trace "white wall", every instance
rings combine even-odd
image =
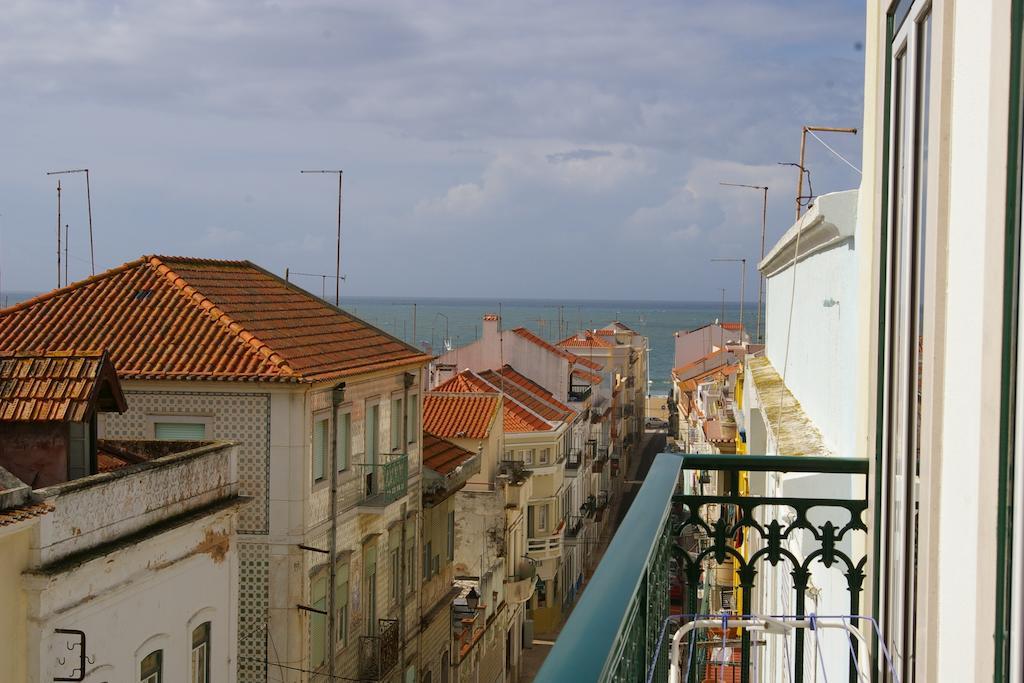
[[[765,325],[766,355],[806,413],[818,427],[828,448],[838,455],[855,455],[856,415],[854,404],[856,385],[857,302],[858,296],[857,265],[853,235],[856,219],[856,190],[819,197],[817,208],[824,220],[837,226],[840,237],[826,247],[808,255],[793,266],[783,253],[779,258],[788,264],[767,277],[767,299]]]

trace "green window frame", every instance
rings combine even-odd
[[[310,662],[311,668],[317,668],[326,663],[327,651],[327,573],[321,572],[310,582],[310,607],[317,611],[308,611],[309,617],[310,647]]]
[[[343,410],[339,410],[336,416],[337,431],[336,436],[336,447],[337,461],[336,468],[338,472],[346,471],[350,466],[352,447],[351,412],[348,408]]]
[[[316,416],[314,419],[311,450],[312,456],[312,478],[314,483],[323,481],[326,476],[327,448],[329,441],[329,418],[326,416]]]

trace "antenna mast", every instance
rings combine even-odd
[[[91,189],[89,171],[88,167],[80,169],[73,169],[47,172],[47,175],[57,175],[77,173],[84,173],[86,181],[89,240],[90,252],[91,274],[95,276],[95,261],[93,231],[92,213],[91,208]]]
[[[338,174],[338,180],[337,228],[336,251],[336,272],[335,281],[336,285],[335,298],[335,305],[340,307],[340,256],[342,204],[343,188],[343,170],[300,170],[301,174],[311,173],[322,174]]]

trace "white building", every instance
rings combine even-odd
[[[237,670],[237,515],[244,500],[238,496],[237,446],[226,442],[97,441],[94,429],[98,412],[127,410],[112,364],[103,352],[26,353],[0,359],[0,473],[0,589],[5,607],[1,628],[0,659],[6,680],[136,681],[234,682]],[[33,490],[6,469],[32,481],[44,478],[48,485]]]
[[[849,397],[856,393],[856,317],[842,312],[857,309],[858,291],[855,244],[857,191],[849,191],[817,197],[812,207],[781,237],[758,266],[767,279],[764,355],[746,356],[743,392],[743,408],[748,453],[774,455],[827,455],[848,456],[855,452],[856,409]],[[853,475],[785,473],[750,473],[750,494],[755,496],[854,499],[864,496],[866,481]],[[850,599],[842,568],[837,564],[829,568],[812,561],[806,613],[847,614],[850,610]],[[764,565],[753,603],[758,614],[794,614],[793,590],[787,578],[792,568],[784,562],[774,567]],[[805,653],[808,668],[824,662],[827,671],[841,671],[850,654],[844,638],[821,638],[819,662],[815,653]],[[788,660],[777,639],[770,642],[761,671],[766,682],[784,677]],[[821,545],[807,534],[796,534],[787,547],[801,562]],[[862,557],[865,551],[865,535],[848,533],[839,546],[849,557]]]

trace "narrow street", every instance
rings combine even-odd
[[[601,537],[593,567],[597,568],[615,532],[621,524],[656,455],[665,449],[667,433],[663,430],[646,430],[639,450],[640,456],[635,458],[627,475],[621,498],[612,503],[612,514],[615,521],[614,527]],[[523,663],[520,683],[528,683],[534,679],[553,645],[558,633],[557,629],[553,632],[541,634],[534,638],[532,648],[523,650]],[[587,574],[574,608],[586,590],[591,574]],[[572,608],[562,618],[563,624],[572,613]]]

